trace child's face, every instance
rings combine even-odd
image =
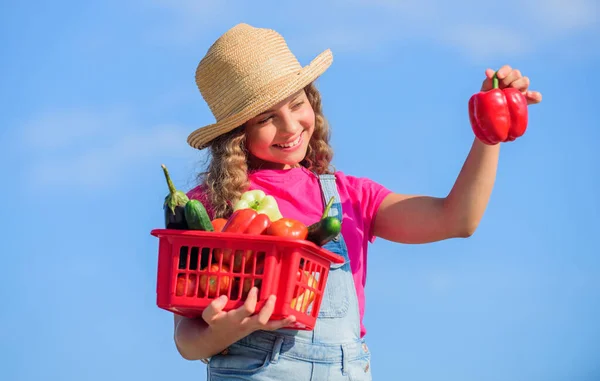
[[[286,99],[267,111],[257,116],[246,123],[246,142],[247,148],[251,155],[251,166],[254,167],[259,165],[263,168],[280,169],[289,169],[303,160],[306,154],[307,148],[315,127],[315,114],[303,89],[298,93]]]

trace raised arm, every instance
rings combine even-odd
[[[394,242],[411,243],[427,243],[450,238],[469,237],[474,233],[486,209],[495,181],[500,148],[500,144],[494,145],[486,145],[475,139],[467,158],[449,194],[445,197],[416,196],[392,193],[386,197],[379,208],[374,225],[374,235]],[[501,88],[512,87],[519,89],[526,97],[529,105],[541,102],[541,93],[528,91],[529,79],[522,76],[520,72],[504,65],[497,73]],[[488,68],[481,90],[490,90],[494,71]]]

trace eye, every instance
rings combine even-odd
[[[302,101],[297,102],[292,105],[292,109],[296,110],[297,109],[301,107],[304,103],[303,99]]]
[[[267,117],[259,120],[257,123],[263,125],[261,124],[265,124],[273,118],[273,116],[271,115]]]

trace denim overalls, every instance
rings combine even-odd
[[[344,257],[347,261],[342,265],[332,265],[329,274],[321,307],[314,331],[279,330],[274,332],[257,331],[237,342],[221,353],[212,357],[207,366],[207,380],[213,381],[228,380],[280,380],[284,381],[371,380],[370,363],[370,354],[364,341],[360,337],[360,321],[358,303],[347,250],[342,234],[324,246],[328,250]],[[342,216],[342,209],[334,175],[320,175],[319,177],[324,201],[328,201],[333,195],[335,199],[330,212],[331,216]]]

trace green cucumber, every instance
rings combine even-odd
[[[318,222],[313,224],[308,227],[308,231],[307,240],[314,243],[319,246],[322,246],[340,234],[341,230],[341,222],[338,218],[334,217],[325,217]]]
[[[214,231],[211,221],[209,217],[203,204],[198,200],[193,199],[188,201],[185,206],[185,218],[189,229],[196,230],[210,231]]]

